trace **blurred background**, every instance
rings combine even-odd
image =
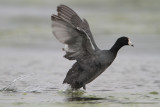
[[[44,101],[63,101],[61,96],[56,92],[63,87],[62,82],[68,70],[75,61],[69,61],[61,56],[65,54],[62,50],[63,46],[52,34],[51,23],[51,14],[57,14],[56,9],[59,4],[64,4],[75,10],[81,18],[85,18],[89,22],[92,33],[97,44],[101,49],[110,49],[118,37],[123,36],[129,37],[136,47],[127,47],[127,46],[121,49],[118,56],[112,65],[99,77],[94,81],[87,85],[87,93],[99,95],[105,97],[109,95],[103,93],[116,93],[110,96],[117,96],[119,92],[148,92],[154,91],[159,92],[160,84],[160,32],[160,0],[0,0],[0,90],[18,92],[41,92],[39,93],[48,92],[52,92],[56,98],[49,94],[36,94],[37,98],[33,95],[27,96],[12,95],[12,96],[0,93],[1,98],[0,103],[5,102],[14,102],[15,100],[6,100],[11,98],[20,101],[28,102],[37,101],[37,102]],[[138,98],[133,97],[140,100],[152,101],[153,97],[137,97]],[[157,96],[154,101],[159,101],[160,96]],[[119,98],[126,101],[128,99]],[[118,98],[123,96],[120,95]]]
[[[158,0],[150,1],[152,0],[91,0],[60,0],[62,1],[56,0],[11,0],[13,1],[7,0],[0,0],[0,15],[1,13],[0,20],[0,47],[7,46],[22,48],[26,47],[29,48],[39,47],[42,48],[48,48],[52,47],[53,50],[54,45],[53,40],[56,39],[52,36],[50,24],[51,25],[50,15],[54,14],[58,14],[56,12],[56,7],[61,4],[67,5],[74,9],[82,18],[86,18],[90,25],[92,32],[95,37],[105,35],[106,37],[105,42],[106,44],[110,42],[113,44],[114,40],[118,37],[123,36],[129,36],[129,37],[133,36],[133,38],[137,36],[142,36],[140,42],[144,41],[143,39],[149,38],[148,44],[155,43],[152,39],[152,36],[156,36],[160,35],[160,7],[159,5],[160,1]],[[113,38],[113,42],[109,40],[107,36],[118,36]],[[101,47],[101,43],[96,40],[98,45]],[[131,40],[135,43],[137,41]]]

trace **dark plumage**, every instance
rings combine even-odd
[[[105,69],[109,67],[114,60],[117,54],[118,50],[122,47],[126,45],[130,45],[133,46],[130,41],[129,38],[125,37],[120,37],[112,47],[110,50],[100,50],[95,43],[87,21],[85,19],[81,20],[81,18],[70,8],[64,5],[61,5],[57,7],[58,15],[51,15],[53,33],[56,38],[62,43],[65,44],[65,48],[62,49],[67,52],[64,56],[64,57],[70,60],[76,60],[76,62],[68,72],[63,82],[63,83],[67,83],[71,85],[72,89],[78,89],[82,87],[85,89],[85,85],[91,82],[92,81],[103,72],[104,72]]]

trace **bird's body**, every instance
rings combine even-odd
[[[63,83],[66,83],[71,84],[72,88],[77,89],[81,87],[83,87],[85,90],[85,84],[89,83],[102,73],[108,66],[112,63],[116,56],[116,54],[112,54],[112,52],[105,50],[98,50],[100,51],[96,51],[94,55],[77,61],[68,72],[65,79]],[[109,57],[109,59],[104,59],[104,57]]]
[[[61,43],[65,44],[65,46],[63,49],[66,53],[64,57],[70,60],[76,60],[75,64],[72,67],[68,72],[63,82],[63,83],[67,83],[71,85],[72,89],[78,89],[82,87],[85,89],[85,85],[91,82],[92,81],[108,68],[114,60],[116,58],[118,50],[122,47],[126,45],[132,45],[127,37],[122,37],[118,39],[111,49],[107,50],[100,50],[95,43],[88,23],[85,19],[81,20],[81,18],[70,8],[64,5],[61,5],[57,7],[58,15],[53,15],[51,16],[52,24],[53,31],[52,31],[55,36]]]

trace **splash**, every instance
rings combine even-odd
[[[32,75],[34,74],[30,74],[28,75],[22,75],[18,77],[12,81],[11,81],[9,85],[3,88],[1,91],[5,92],[19,92],[21,90],[18,91],[17,86],[16,88],[16,83],[19,81],[23,80],[23,79],[31,76]]]
[[[67,85],[66,87],[65,85],[65,88],[59,90],[58,93],[67,97],[80,97],[84,95],[85,91],[80,89],[76,90],[71,89],[71,87]]]

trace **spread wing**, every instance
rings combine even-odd
[[[58,15],[53,15],[51,16],[52,24],[52,31],[54,35],[61,43],[65,44],[65,46],[63,50],[66,51],[66,55],[64,57],[70,60],[77,60],[85,57],[86,56],[93,54],[95,50],[99,49],[98,48],[95,43],[93,39],[92,34],[91,34],[88,22],[85,19],[81,20],[81,19],[72,9],[64,5],[61,5],[57,7]]]

